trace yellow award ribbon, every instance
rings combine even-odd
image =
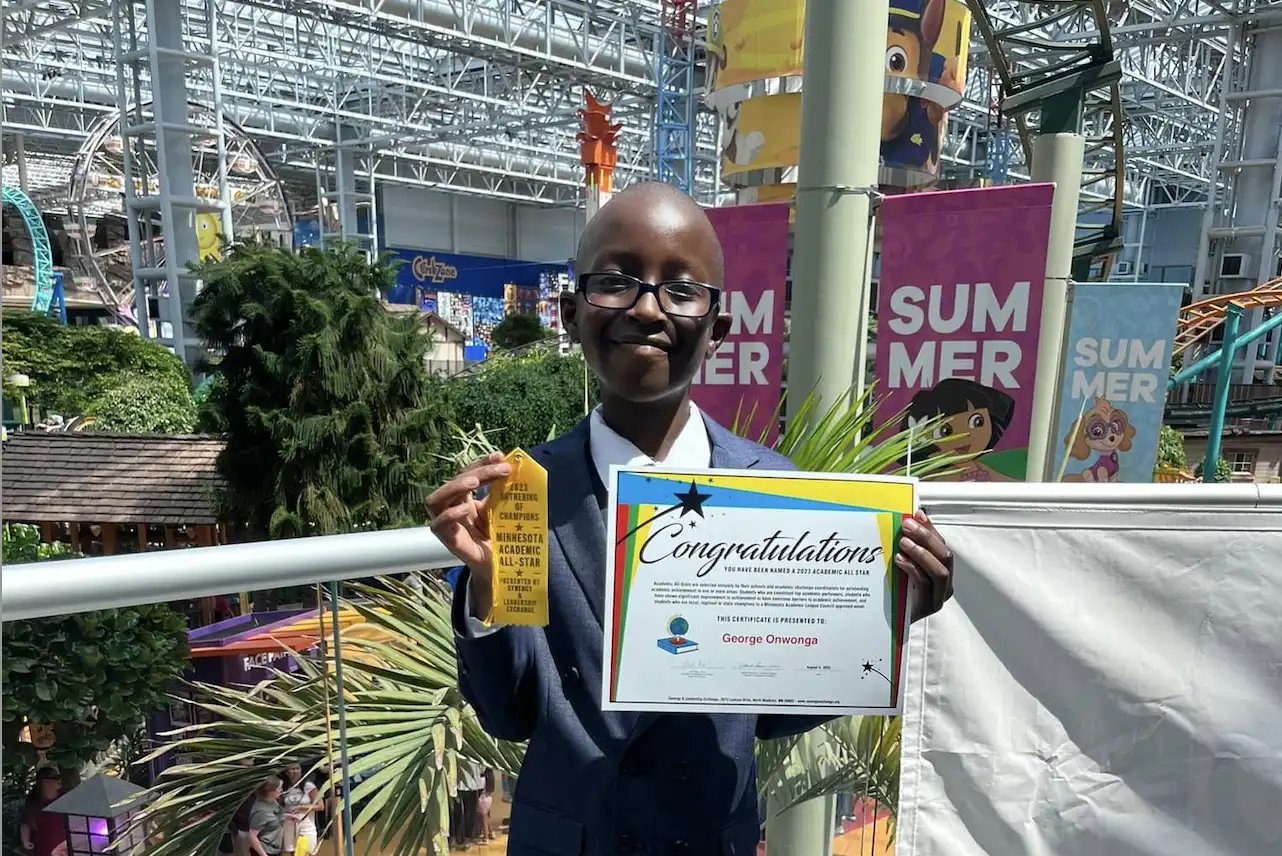
[[[488,525],[493,557],[493,606],[491,621],[496,624],[542,626],[548,625],[548,488],[547,471],[526,452],[517,448],[504,459],[511,467],[511,474],[491,491],[488,507]]]

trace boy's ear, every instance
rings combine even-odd
[[[558,297],[561,324],[566,330],[572,343],[579,344],[580,340],[577,312],[577,301],[574,294],[563,294]]]
[[[712,324],[708,346],[705,358],[711,357],[719,348],[730,332],[732,324],[732,317],[729,313],[723,312],[715,316]]]

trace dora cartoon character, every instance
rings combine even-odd
[[[905,414],[901,430],[909,431],[921,423],[932,422],[926,445],[918,445],[914,438],[914,453],[926,458],[942,453],[966,455],[975,455],[993,451],[1013,419],[1015,402],[1007,393],[963,378],[946,378],[930,389],[923,389],[914,394]],[[964,481],[1004,481],[1013,479],[984,464],[981,457],[963,464],[964,469],[959,478]]]
[[[1085,461],[1094,453],[1097,457],[1087,468],[1077,475],[1065,475],[1063,481],[1076,481],[1096,483],[1120,482],[1120,466],[1119,453],[1130,451],[1136,432],[1125,412],[1114,407],[1104,398],[1096,397],[1092,406],[1086,410],[1065,439],[1070,455],[1076,460]]]
[[[935,60],[934,51],[944,25],[946,0],[891,0],[885,61],[886,77],[931,82]],[[884,162],[895,165],[917,167],[932,173],[937,166],[940,130],[945,111],[941,105],[918,97],[887,91],[883,99],[881,156]],[[962,91],[956,78],[955,59],[942,63],[936,83],[958,92]]]

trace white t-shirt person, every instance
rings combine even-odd
[[[314,812],[311,807],[317,802],[317,788],[312,782],[305,779],[283,791],[282,804],[287,818],[286,843],[294,842],[293,852],[299,856],[315,853],[318,838]]]

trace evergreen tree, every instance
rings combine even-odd
[[[215,353],[218,382],[209,385],[204,417],[227,437],[227,446],[219,461],[222,512],[233,522],[247,526],[252,537],[281,538],[397,527],[422,521],[440,450],[440,433],[425,361],[431,339],[416,317],[389,314],[374,296],[394,285],[394,270],[383,261],[371,262],[354,247],[306,248],[297,254],[261,244],[231,248],[225,259],[200,269],[205,285],[193,308],[193,328]]]

